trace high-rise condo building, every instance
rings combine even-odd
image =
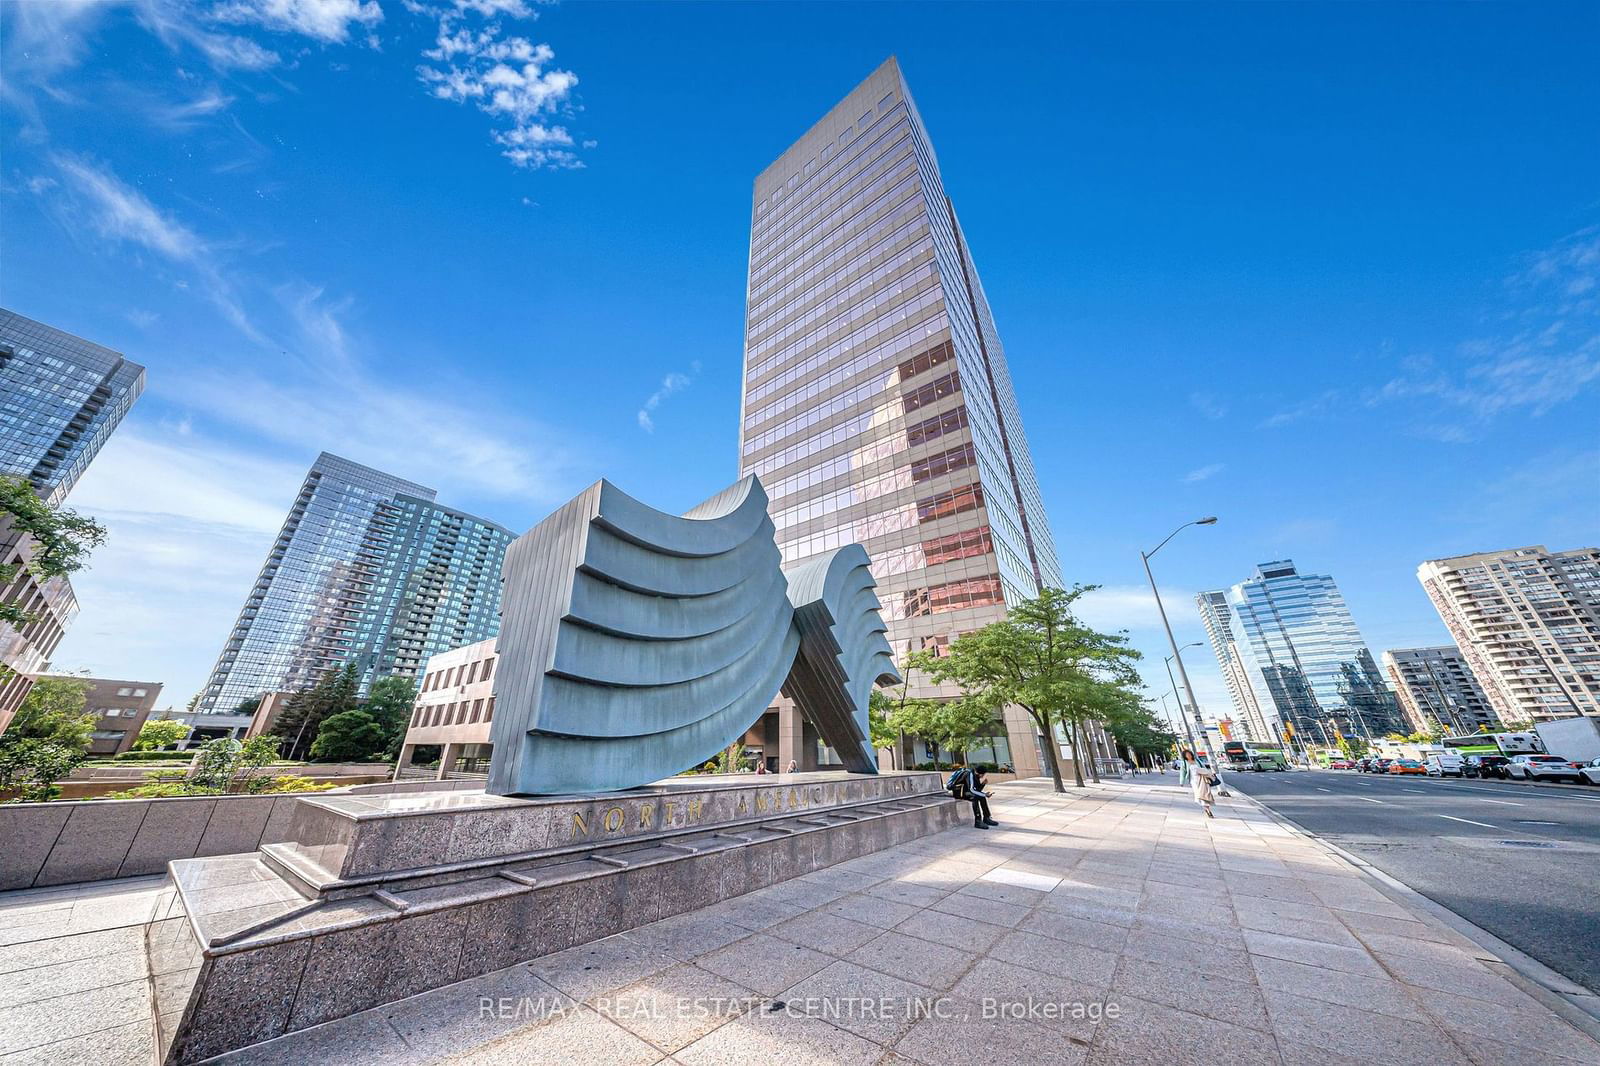
[[[1251,683],[1246,659],[1237,642],[1231,609],[1228,605],[1226,593],[1219,591],[1201,592],[1196,599],[1208,638],[1217,658],[1234,707],[1237,724],[1244,740],[1265,744],[1281,741],[1280,725],[1274,710],[1264,712]]]
[[[1427,561],[1418,568],[1419,579],[1502,722],[1511,727],[1579,714],[1600,715],[1600,550],[1592,547],[1553,553],[1541,545]]]
[[[415,676],[431,654],[493,637],[498,631],[501,561],[513,535],[501,526],[435,503],[435,491],[324,452],[308,473],[196,705],[199,711],[223,714],[264,693],[309,687],[327,671],[355,661],[361,671],[363,692],[377,676]]]
[[[789,563],[850,542],[862,542],[870,553],[895,654],[941,645],[1005,615],[1007,605],[1063,582],[1002,346],[955,210],[945,193],[932,146],[894,58],[879,67],[755,179],[752,208],[740,449],[740,472],[759,474],[769,495],[780,548]],[[1022,711],[1011,711],[1002,735],[975,757],[1013,764],[1025,775],[1040,772],[1035,730]],[[768,723],[768,761],[809,765],[818,754],[813,736],[782,703]]]
[[[146,369],[112,350],[0,308],[0,473],[27,478],[44,501],[56,505],[65,497],[143,390]]]
[[[46,503],[59,506],[139,395],[144,387],[145,369],[109,349],[0,308],[0,475],[27,480]],[[27,621],[20,627],[0,623],[0,730],[4,729],[61,641],[79,606],[65,576],[40,580],[27,568],[38,542],[15,528],[10,516],[0,516],[0,575],[11,575],[0,583],[0,601],[21,608]]]
[[[1258,706],[1287,727],[1287,738],[1298,744],[1333,744],[1341,735],[1370,739],[1403,729],[1404,723],[1395,698],[1359,632],[1339,590],[1330,575],[1301,574],[1290,560],[1259,564],[1253,577],[1222,592],[1203,592],[1199,598],[1203,619],[1217,596],[1223,596],[1237,628],[1228,628],[1229,638],[1219,646],[1220,631],[1208,620],[1213,650],[1227,674],[1230,653],[1239,661]]]
[[[1383,665],[1409,723],[1415,731],[1428,732],[1436,723],[1451,734],[1477,733],[1483,727],[1498,729],[1501,724],[1461,651],[1454,645],[1388,650],[1383,653]]]

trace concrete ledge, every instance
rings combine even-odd
[[[955,826],[965,820],[965,806],[932,791],[885,800],[876,798],[798,815],[753,817],[744,824],[560,853],[482,871],[438,873],[359,896],[309,899],[259,855],[174,862],[171,875],[180,892],[171,910],[146,927],[146,940],[161,1057],[172,1066],[192,1063],[744,894],[790,878]]]
[[[59,885],[159,873],[173,860],[253,851],[263,844],[286,841],[291,812],[301,796],[290,794],[274,796],[221,796],[0,805],[0,890]]]

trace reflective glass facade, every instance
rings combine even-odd
[[[1252,686],[1244,654],[1238,646],[1232,609],[1228,605],[1226,592],[1212,591],[1199,594],[1196,600],[1209,640],[1228,688],[1234,712],[1234,718],[1239,724],[1243,739],[1258,743],[1274,743],[1280,739],[1280,725],[1274,712],[1264,712]]]
[[[0,308],[0,474],[27,479],[46,503],[59,506],[144,388],[144,368],[112,350]],[[0,625],[0,727],[2,733],[60,642],[79,609],[70,582],[63,576],[40,581],[27,568],[38,542],[14,528],[8,518],[0,517],[0,567],[15,568],[12,580],[0,584],[0,601],[19,607],[35,619],[20,629]]]
[[[0,473],[28,478],[43,499],[52,504],[60,503],[141,393],[145,382],[145,369],[112,350],[0,308]]]
[[[309,687],[326,671],[354,660],[361,666],[363,692],[377,676],[415,676],[431,654],[494,636],[498,629],[501,561],[513,535],[502,527],[434,503],[435,491],[323,452],[309,472],[196,706],[199,711],[225,713],[262,692]]]
[[[753,197],[740,454],[741,473],[757,473],[766,485],[784,559],[791,562],[854,541],[868,547],[896,653],[939,642],[1003,616],[1005,605],[1062,582],[1002,348],[954,210],[944,194],[932,148],[895,62],[890,59],[757,178]]]
[[[756,178],[753,191],[739,469],[762,477],[786,563],[858,541],[869,551],[895,654],[938,645],[1004,616],[1007,605],[1063,583],[1004,353],[956,213],[944,192],[933,148],[895,61],[888,60]]]
[[[1398,706],[1331,576],[1299,573],[1291,560],[1259,564],[1254,577],[1228,589],[1225,601],[1236,622],[1234,646],[1239,649],[1255,698],[1263,709],[1271,708],[1280,723],[1290,724],[1299,743],[1320,744],[1337,740],[1335,729],[1348,736],[1374,739],[1390,732],[1408,732]],[[1216,593],[1202,593],[1202,613],[1206,599]]]

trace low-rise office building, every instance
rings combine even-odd
[[[435,776],[442,780],[452,773],[473,773],[486,771],[491,750],[490,730],[494,709],[494,672],[497,660],[497,638],[493,638],[432,655],[426,662],[411,719],[397,760],[396,777],[420,776],[412,762],[419,749],[440,749]]]
[[[131,749],[162,691],[163,683],[114,679],[84,678],[92,685],[86,696],[85,709],[98,717],[91,736],[90,755],[109,756],[121,754]]]

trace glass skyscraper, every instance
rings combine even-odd
[[[1280,740],[1280,726],[1275,713],[1264,713],[1251,682],[1244,652],[1239,647],[1234,629],[1233,614],[1224,592],[1214,591],[1199,594],[1196,599],[1209,640],[1218,660],[1244,740],[1260,743],[1274,743]]]
[[[890,58],[756,178],[753,193],[740,445],[740,472],[758,474],[767,490],[781,550],[789,563],[855,541],[869,549],[895,654],[937,646],[1004,616],[1008,605],[1063,582],[1002,346],[955,210],[944,192],[934,151],[895,60]],[[1021,711],[1008,714],[1009,752],[994,751],[998,761],[1016,761],[1020,773],[1039,772],[1033,729]],[[779,746],[796,748],[789,724]]]
[[[327,671],[353,661],[361,667],[363,692],[377,676],[415,676],[430,655],[494,636],[498,630],[501,561],[513,535],[503,527],[435,503],[435,491],[324,452],[311,467],[195,708],[203,712],[231,712],[239,703],[267,692],[310,687]]]
[[[112,350],[0,308],[0,474],[28,480],[46,503],[59,506],[141,392],[145,381],[144,368]],[[0,733],[4,730],[63,637],[79,609],[71,584],[65,576],[40,580],[27,568],[38,542],[15,528],[8,516],[0,516],[0,566],[13,577],[0,584],[0,602],[20,607],[32,620],[19,628],[0,624]]]
[[[1224,646],[1218,644],[1219,631],[1207,622],[1213,649],[1227,676],[1231,649],[1250,684],[1254,699],[1263,710],[1270,708],[1280,724],[1289,725],[1292,739],[1301,744],[1333,744],[1340,734],[1369,740],[1391,732],[1408,732],[1393,693],[1358,630],[1342,596],[1330,575],[1301,574],[1290,560],[1259,564],[1253,577],[1222,592],[1204,592],[1197,597],[1203,618],[1216,614],[1216,597],[1222,596],[1238,627]]]
[[[143,390],[146,369],[112,350],[0,308],[0,473],[28,478],[44,501],[59,505]]]

